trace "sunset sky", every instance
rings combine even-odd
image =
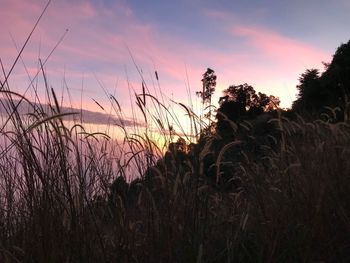
[[[51,51],[68,29],[65,37],[51,56],[45,66],[49,83],[64,100],[68,101],[67,91],[61,92],[68,87],[73,105],[80,105],[81,92],[83,88],[83,107],[87,109],[99,110],[92,98],[104,105],[108,101],[101,86],[109,93],[115,94],[124,109],[128,112],[130,103],[128,84],[137,92],[141,92],[141,78],[132,60],[132,55],[151,92],[157,86],[154,71],[158,71],[160,88],[166,96],[179,102],[188,103],[187,85],[189,85],[193,97],[196,90],[201,90],[201,76],[208,67],[214,69],[218,77],[217,89],[214,101],[221,95],[221,91],[231,84],[249,83],[257,90],[280,97],[282,106],[288,107],[295,98],[298,76],[308,68],[318,68],[323,70],[322,61],[330,62],[331,56],[340,44],[348,41],[350,37],[350,0],[281,0],[267,1],[247,0],[243,1],[225,0],[212,1],[188,0],[171,1],[111,0],[53,0],[23,54],[23,61],[31,77],[36,75],[39,57],[44,61]],[[17,55],[16,46],[21,47],[44,7],[47,1],[43,0],[0,0],[0,56],[7,72]],[[19,62],[9,81],[11,88],[22,93],[28,86],[29,80],[22,62]]]

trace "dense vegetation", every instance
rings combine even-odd
[[[216,83],[215,71],[208,69],[203,76],[203,90],[199,92],[206,113],[205,117],[196,116],[189,107],[180,104],[188,115],[198,140],[192,144],[186,135],[179,136],[170,124],[169,119],[177,120],[165,104],[148,92],[147,85],[143,82],[143,93],[136,96],[137,105],[146,123],[155,120],[167,146],[166,154],[147,136],[132,134],[119,123],[125,135],[124,143],[116,145],[107,135],[88,133],[79,122],[70,127],[62,120],[71,113],[62,112],[53,90],[48,91],[49,105],[34,104],[22,95],[12,92],[5,77],[1,82],[2,106],[7,112],[1,129],[0,182],[0,262],[350,262],[350,256],[350,138],[349,113],[350,77],[350,42],[339,47],[332,61],[321,75],[316,69],[308,70],[300,76],[299,95],[291,110],[278,109],[279,99],[256,91],[249,84],[233,85],[225,90],[217,110],[213,110],[211,99]],[[31,105],[26,118],[17,110],[22,100]],[[115,106],[117,116],[122,116],[117,100],[111,95],[111,104]],[[139,177],[129,180],[130,173],[139,173]],[[12,130],[6,129],[9,122]]]

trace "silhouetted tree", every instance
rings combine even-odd
[[[340,107],[341,111],[336,118],[339,120],[348,119],[349,109],[350,85],[350,40],[345,44],[340,45],[335,53],[331,62],[326,70],[323,74],[321,78],[322,83],[329,92],[327,92],[328,98],[328,106],[333,107]]]
[[[319,75],[319,69],[308,69],[303,73],[302,73],[299,79],[299,85],[296,86],[299,92],[297,100],[293,104],[293,109],[300,111],[312,111],[312,112],[316,111],[326,103],[326,93],[320,89],[322,89],[320,84]]]
[[[269,103],[265,106],[265,110],[263,111],[268,112],[273,111],[278,109],[280,104],[280,100],[279,98],[274,96],[275,95],[270,95],[269,98]]]
[[[259,92],[257,94],[253,87],[246,83],[239,85],[233,85],[224,91],[224,96],[219,99],[220,108],[217,110],[221,113],[225,114],[230,120],[237,121],[245,117],[249,117],[250,118],[267,111],[270,111],[277,108],[280,102],[279,99],[273,96],[267,96],[266,94]]]
[[[311,115],[317,115],[319,118],[319,114],[326,111],[325,106],[333,108],[338,107],[340,110],[335,117],[338,120],[348,119],[349,108],[350,84],[350,40],[349,42],[340,46],[334,55],[331,63],[324,63],[326,70],[320,77],[319,75],[319,71],[315,69],[308,70],[302,74],[299,80],[299,84],[297,87],[299,91],[298,98],[293,104],[293,109],[301,113],[305,112]]]
[[[201,97],[203,106],[204,109],[207,106],[209,106],[209,111],[207,115],[207,116],[209,120],[209,125],[210,127],[211,117],[211,97],[215,90],[217,77],[215,74],[214,70],[207,68],[206,72],[203,74],[202,85],[202,91],[200,91],[196,92],[197,96]]]
[[[202,98],[202,103],[211,103],[211,97],[215,90],[216,85],[216,81],[217,77],[215,74],[214,70],[208,68],[206,72],[203,75],[203,79],[201,80],[203,84],[203,88],[202,91],[196,92],[197,95]]]

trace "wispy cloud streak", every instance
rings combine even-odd
[[[220,33],[220,38],[215,38],[212,45],[195,40],[187,35],[161,30],[159,26],[138,17],[135,11],[124,1],[90,1],[86,0],[70,1],[63,0],[53,2],[24,54],[23,59],[33,75],[36,70],[38,57],[44,57],[49,53],[65,30],[69,28],[69,34],[50,59],[46,67],[50,83],[57,89],[69,89],[74,100],[79,103],[81,94],[83,92],[85,107],[97,110],[90,98],[94,98],[102,103],[109,103],[100,85],[101,81],[105,90],[116,95],[126,110],[129,106],[129,85],[138,91],[141,87],[141,79],[132,61],[129,50],[142,72],[142,76],[149,86],[157,85],[153,71],[158,70],[162,92],[167,95],[174,94],[174,100],[186,101],[187,97],[185,85],[187,68],[188,77],[194,93],[200,86],[201,75],[207,67],[212,67],[218,74],[218,93],[229,85],[238,82],[249,82],[265,92],[280,96],[287,106],[294,95],[297,78],[306,68],[320,66],[322,61],[329,61],[329,54],[300,40],[296,40],[264,27],[245,24],[239,21],[236,14],[231,14],[213,9],[209,11],[198,8],[204,15],[202,28],[197,28],[205,33],[205,27],[212,27]],[[4,21],[0,31],[1,58],[8,66],[17,53],[8,35],[10,31],[18,43],[22,43],[46,1],[1,0],[6,8],[0,10],[0,16]],[[19,89],[24,86],[22,82],[25,77],[24,69],[19,66],[16,72],[21,77],[13,81]],[[290,91],[284,89],[287,84]]]

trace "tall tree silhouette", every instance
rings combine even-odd
[[[297,86],[298,92],[299,90],[298,98],[293,104],[293,108],[298,111],[309,111],[314,112],[318,110],[322,105],[326,103],[327,97],[325,90],[322,90],[322,86],[320,82],[319,75],[319,69],[308,69],[303,73],[302,73],[299,79],[299,83]]]
[[[207,116],[209,120],[209,125],[210,127],[211,117],[211,102],[212,94],[213,94],[215,90],[217,77],[214,70],[207,68],[206,72],[203,74],[202,85],[202,91],[200,91],[196,92],[197,96],[199,96],[202,100],[203,109],[205,109],[207,105],[208,107],[209,105],[209,111],[207,115]]]

